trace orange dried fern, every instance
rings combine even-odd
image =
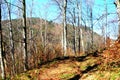
[[[109,43],[106,43],[107,45],[106,51],[105,49],[101,55],[102,55],[102,60],[103,64],[107,66],[109,69],[109,67],[113,67],[113,63],[115,63],[114,66],[119,66],[120,64],[119,65],[120,59],[120,36],[115,42],[111,42],[111,40],[105,41]]]

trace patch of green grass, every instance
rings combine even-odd
[[[54,65],[58,62],[55,60],[51,62],[50,65]]]
[[[15,77],[11,80],[37,80],[37,78],[39,71],[38,69],[33,69],[35,70],[31,70],[25,73],[19,74],[20,75],[15,75]]]
[[[53,61],[48,63],[42,66],[42,67],[46,68],[50,68],[52,65],[56,65],[57,63],[57,61],[55,60]]]
[[[87,69],[87,65],[82,65],[81,67],[80,65],[80,70],[84,70],[83,71]]]
[[[88,66],[92,66],[95,65],[96,61],[96,60],[97,59],[91,58],[85,61],[80,64],[80,70],[86,70]]]
[[[17,75],[13,78],[15,79],[13,80],[30,80],[29,75],[30,77],[30,75],[26,73],[21,73],[23,74]]]
[[[60,79],[65,80],[72,78],[75,74],[73,73],[66,73],[61,75],[60,74]]]
[[[117,71],[95,71],[97,72],[88,73],[84,74],[82,78],[81,76],[81,80],[83,79],[90,80],[119,80],[120,78],[120,72],[119,71],[115,72]]]
[[[104,77],[104,74],[103,73],[101,73],[97,75],[100,75],[100,77]]]
[[[111,75],[110,80],[118,80],[119,77],[120,79],[120,72],[116,73],[117,72],[112,72]]]

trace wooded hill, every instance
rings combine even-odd
[[[27,22],[28,34],[27,32],[28,37],[28,41],[32,40],[36,40],[39,39],[40,41],[39,40],[40,44],[42,40],[42,43],[44,43],[44,40],[46,34],[46,43],[47,41],[46,45],[53,44],[61,44],[62,40],[62,26],[64,25],[50,21],[42,20],[44,19],[34,18],[27,18]],[[13,29],[14,37],[14,41],[17,43],[22,41],[22,19],[13,19],[12,21]],[[81,26],[80,29],[81,27],[83,34],[82,32],[83,38],[83,39],[85,47],[85,51],[90,51],[90,49],[92,45],[91,41],[92,29],[91,31],[90,27],[85,26]],[[72,24],[67,24],[67,38],[68,42],[67,40],[68,48],[70,48],[71,50],[73,49],[74,35],[74,26],[73,28]],[[96,50],[101,47],[102,47],[103,42],[104,44],[103,37],[98,34],[95,31],[93,34],[94,50]],[[2,23],[4,35],[4,38],[5,44],[8,44],[5,42],[7,42],[9,41],[5,41],[5,40],[9,40],[9,22],[8,20],[4,20]],[[76,38],[77,36],[76,44],[78,44],[78,36],[79,32],[78,31],[79,29],[80,28],[76,26]],[[78,48],[78,45],[77,46]]]
[[[62,24],[59,24],[51,21],[47,21],[42,19],[36,18],[27,18],[27,45],[29,58],[28,59],[29,69],[37,68],[39,65],[40,64],[46,61],[48,61],[54,58],[63,56],[62,51]],[[23,61],[22,56],[24,55],[22,49],[23,51],[23,46],[22,46],[23,41],[22,32],[23,34],[22,27],[22,19],[14,19],[10,22],[12,22],[12,28],[14,47],[15,65],[15,73],[20,73],[24,71],[23,65]],[[10,32],[10,23],[8,20],[4,20],[3,22],[2,20],[3,36],[3,41],[5,57],[5,68],[7,75],[11,75],[14,73],[12,72],[11,72],[13,68],[12,66],[13,64],[11,60],[12,59],[10,55],[10,47],[11,49],[10,42]],[[67,24],[67,55],[72,56],[74,56],[75,55],[74,51],[74,28],[71,24]],[[81,26],[83,38],[84,44],[85,52],[92,52],[91,37],[92,30],[89,27]],[[103,46],[103,39],[101,36],[94,32],[93,39],[94,45],[93,49],[94,51],[102,48]],[[82,55],[82,49],[80,54],[79,52],[78,54],[78,31],[79,27],[76,26],[76,43],[77,55]]]

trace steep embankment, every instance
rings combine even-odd
[[[83,80],[120,80],[120,36],[116,41],[112,41],[109,39],[107,39],[107,47],[100,55],[99,53],[99,57],[98,57],[100,61],[99,64],[100,64],[97,69],[96,71],[88,72],[88,73],[83,75],[81,78]]]

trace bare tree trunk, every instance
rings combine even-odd
[[[84,45],[83,36],[83,32],[81,28],[80,29],[80,36],[81,40],[82,52],[84,53],[85,52]]]
[[[78,34],[79,34],[78,43],[78,50],[80,54],[81,51],[81,41],[80,32],[80,28]],[[79,21],[80,21],[78,17],[78,27],[80,26],[80,22]],[[78,15],[79,17],[79,12]]]
[[[105,32],[104,30],[105,34],[104,37],[105,35],[105,41],[104,44],[106,48],[106,44],[107,32],[107,25],[108,27],[107,20],[108,22],[107,17],[108,13],[107,6],[107,1],[105,0],[105,9],[106,15],[106,19],[105,30],[104,28]]]
[[[79,54],[81,51],[81,46],[82,48],[82,52],[86,51],[84,49],[84,48],[83,35],[81,27],[82,25],[82,2],[81,0],[79,5],[79,1],[77,1],[78,14],[78,21],[79,33]]]
[[[0,49],[0,57],[1,69],[1,75],[2,79],[5,79],[6,75],[5,72],[5,68],[4,57],[3,44],[2,45],[3,41],[2,30],[2,25],[1,21],[2,17],[1,12],[1,4],[2,2],[0,0],[0,42],[1,40]]]
[[[74,52],[76,56],[76,26],[74,25],[76,22],[75,11],[75,7],[73,10],[74,17],[73,15],[74,20],[73,18],[74,22],[73,23],[74,33]]]
[[[23,0],[22,5],[23,3],[23,38],[24,40],[23,45],[24,49],[23,52],[24,66],[24,71],[28,70],[28,59],[27,46],[27,32],[26,19],[26,2],[25,1],[27,0]]]
[[[87,39],[87,51],[90,51],[91,46],[90,45],[91,41],[90,30],[88,30]],[[90,26],[89,15],[90,17],[89,12],[89,5],[88,4],[86,5],[87,9],[87,19],[89,20],[86,20],[87,26]]]
[[[33,35],[33,31],[32,27],[33,23],[32,19],[33,15],[32,17],[33,12],[33,8],[34,4],[33,5],[33,0],[31,1],[32,3],[31,7],[32,6],[30,10],[30,14],[29,25],[30,26],[29,29],[29,39],[31,39],[27,42],[29,42],[28,49],[28,54],[31,54],[31,48],[34,48],[32,47],[33,45],[33,38],[32,40]]]
[[[40,32],[41,42],[43,43],[44,39],[43,38],[43,29],[42,20],[40,20]],[[43,45],[43,44],[42,44],[42,45]]]
[[[14,44],[13,33],[12,22],[11,18],[11,14],[10,9],[11,11],[11,4],[10,6],[6,0],[4,1],[7,3],[8,13],[10,21],[9,29],[10,31],[9,35],[10,37],[10,48],[11,52],[10,52],[12,59],[12,73],[14,76],[15,72],[15,63],[14,50]]]
[[[92,46],[91,44],[92,50],[93,53],[93,46],[94,48],[93,41],[93,16],[92,7],[90,7],[90,19],[92,31],[91,34],[92,32],[91,36],[92,40],[91,38],[91,42]]]
[[[102,25],[102,30],[103,42],[103,46],[104,48],[106,43],[105,34],[105,27],[103,22]]]
[[[60,9],[61,10],[62,10],[63,24],[63,32],[61,37],[62,41],[61,39],[62,46],[63,54],[65,57],[67,53],[67,28],[66,15],[67,4],[67,0],[63,0],[63,4],[60,0],[52,0],[56,2]]]
[[[67,0],[64,0],[63,13],[63,52],[64,56],[66,56],[67,50],[67,30],[66,17],[66,12],[67,4]]]
[[[47,36],[47,24],[46,19],[44,24],[45,26],[45,27],[44,31],[45,29],[44,34],[44,53],[46,53],[46,48]]]
[[[118,21],[118,30],[119,28],[118,32],[120,37],[120,0],[116,0],[115,3],[115,4],[117,8],[117,12],[119,20]]]

